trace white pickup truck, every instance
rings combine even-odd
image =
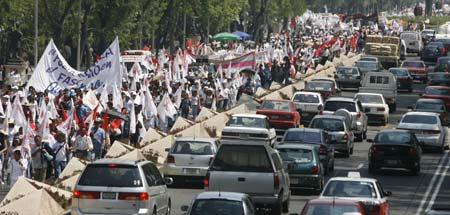
[[[359,89],[359,93],[377,93],[382,94],[386,102],[389,106],[391,113],[396,111],[397,87],[397,82],[395,77],[392,73],[388,72],[368,72],[364,77],[362,81],[361,87]]]
[[[221,142],[250,142],[256,144],[266,144],[272,146],[276,143],[276,133],[275,129],[270,126],[267,116],[258,114],[233,114],[222,131],[221,136]]]

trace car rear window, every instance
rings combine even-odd
[[[323,193],[323,196],[327,196],[348,197],[354,197],[371,198],[375,198],[376,194],[375,189],[372,183],[368,182],[360,181],[329,181]]]
[[[366,61],[361,61],[357,62],[357,65],[359,68],[368,69],[376,70],[377,68],[377,64],[376,62]]]
[[[361,101],[361,103],[378,104],[383,104],[383,100],[381,96],[375,95],[357,95],[356,98]]]
[[[358,75],[358,73],[356,69],[354,68],[338,68],[337,73],[337,74],[346,75]]]
[[[270,110],[278,110],[287,111],[291,111],[291,107],[289,102],[281,101],[264,101],[262,105],[261,104],[261,109]]]
[[[335,111],[341,109],[345,109],[349,111],[350,112],[356,112],[355,102],[336,101],[328,101],[325,103],[324,110],[327,111]]]
[[[425,88],[424,94],[436,95],[449,96],[450,96],[450,89],[446,88],[426,87],[428,88]]]
[[[285,135],[283,141],[286,142],[296,142],[315,143],[321,143],[321,133],[317,132],[303,131],[298,131],[292,130],[290,131],[288,130]]]
[[[330,91],[332,89],[332,85],[331,83],[323,82],[319,82],[311,81],[313,82],[308,82],[305,87],[306,90],[311,90],[326,91]]]
[[[396,76],[407,76],[409,75],[408,70],[404,69],[391,69],[390,72]]]
[[[343,121],[338,119],[331,119],[321,118],[317,118],[316,120],[315,118],[311,124],[311,128],[315,128],[322,129],[326,131],[344,131],[345,129],[343,123]]]
[[[354,205],[350,205],[328,204],[330,205],[322,204],[319,204],[315,205],[309,205],[307,209],[306,215],[329,215],[346,214],[359,215],[360,213],[359,207]]]
[[[171,153],[174,154],[184,154],[203,155],[213,155],[212,144],[208,142],[187,141],[175,141],[173,149]]]
[[[437,124],[437,118],[434,116],[421,115],[417,115],[411,114],[413,115],[408,115],[404,116],[401,122],[404,123],[411,123],[428,124]]]
[[[423,68],[425,67],[424,63],[420,62],[410,61],[404,61],[402,65],[402,67],[416,67]]]
[[[309,103],[319,103],[320,101],[320,100],[318,95],[306,94],[296,94],[293,99],[294,102]]]
[[[444,111],[445,109],[445,108],[444,104],[440,103],[422,102],[417,102],[415,108],[417,110],[429,110],[440,111]]]
[[[370,78],[369,80],[371,84],[389,84],[389,77],[387,76],[379,76],[373,75],[368,78]]]
[[[244,211],[242,202],[224,199],[200,199],[195,201],[192,207],[190,215],[219,215],[244,214]]]
[[[252,117],[242,117],[232,116],[230,120],[228,121],[227,126],[236,127],[245,127],[262,128],[266,128],[265,120],[264,118]]]
[[[297,163],[311,163],[313,160],[313,152],[309,149],[305,149],[287,148],[279,148],[278,150],[283,161],[294,161]]]
[[[377,143],[383,143],[402,144],[410,144],[411,142],[411,136],[409,133],[401,132],[381,132],[383,133],[378,133],[374,139],[374,142]]]
[[[211,167],[212,170],[223,171],[250,172],[274,172],[266,150],[263,146],[257,146],[253,145],[249,146],[233,145],[222,145],[217,154]]]
[[[82,174],[78,183],[78,185],[85,186],[90,186],[113,187],[142,187],[143,185],[137,166],[125,165],[119,165],[112,163],[114,164],[88,164]]]

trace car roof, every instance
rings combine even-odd
[[[321,94],[317,92],[303,91],[298,91],[294,93],[294,95],[298,94],[302,94],[315,95],[320,96]]]
[[[323,197],[325,198],[320,198],[311,200],[307,203],[310,205],[317,205],[326,204],[343,205],[353,205],[358,206],[360,203],[357,201],[345,199],[335,198],[331,198]]]
[[[245,198],[249,196],[248,195],[243,193],[231,192],[213,191],[209,191],[207,192],[203,192],[199,194],[196,196],[196,200],[203,199],[220,199],[237,201],[241,201]]]
[[[263,119],[268,117],[266,115],[256,114],[233,114],[232,117],[244,117],[255,118],[259,118]]]
[[[276,146],[276,149],[302,149],[315,150],[315,147],[311,145],[301,144],[283,144]]]
[[[291,131],[295,131],[300,132],[298,131],[310,132],[321,133],[322,131],[322,129],[312,128],[290,128],[285,132]]]
[[[358,95],[364,95],[379,96],[384,96],[382,94],[378,93],[356,93],[355,96]]]
[[[329,81],[333,81],[331,80],[321,80],[315,79],[317,80],[312,80],[306,83],[306,84],[313,83],[320,83],[333,84]]]
[[[403,67],[391,67],[393,68],[389,68],[388,71],[393,70],[404,70],[408,71],[408,69]]]
[[[372,178],[358,177],[360,178],[356,177],[333,177],[328,180],[330,181],[356,181],[369,182],[373,183],[377,182],[377,179]]]
[[[408,115],[417,115],[430,116],[434,116],[439,117],[440,115],[440,114],[432,112],[422,112],[418,111],[416,112],[408,112],[404,114],[405,116]]]
[[[97,160],[91,163],[92,164],[110,164],[127,165],[136,165],[139,163],[147,161],[147,160],[140,159],[142,160],[130,159],[112,158],[106,158],[98,160]]]
[[[326,102],[331,101],[340,101],[348,102],[352,102],[356,101],[352,98],[342,97],[332,97],[328,98]]]
[[[346,118],[344,116],[336,115],[317,115],[312,119],[339,119],[344,121],[345,123]]]
[[[335,81],[335,79],[334,78],[326,77],[316,77],[311,80],[312,81],[316,81],[317,79],[317,81],[321,80],[330,81]]]
[[[175,141],[195,141],[208,142],[212,142],[216,141],[216,138],[211,138],[195,137],[177,137]]]
[[[420,102],[424,102],[433,103],[445,104],[445,102],[444,101],[440,99],[424,98],[419,98],[416,102],[416,103]]]

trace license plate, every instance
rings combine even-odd
[[[354,77],[352,76],[347,76],[348,79],[354,79]]]
[[[272,116],[271,115],[271,119],[279,119],[279,116],[274,116],[276,115]]]
[[[386,160],[386,162],[385,160],[386,164],[391,165],[397,165],[398,161],[396,160]]]
[[[239,134],[239,137],[243,139],[246,139],[250,136],[247,134]]]
[[[182,170],[184,171],[183,172],[186,174],[196,174],[198,169],[192,168],[186,168]]]
[[[112,199],[110,200],[116,199],[116,193],[114,192],[103,192],[102,195],[102,199]]]

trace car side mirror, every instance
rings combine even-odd
[[[383,194],[388,197],[391,196],[392,196],[392,192],[390,191],[388,191]]]
[[[181,206],[180,210],[181,208],[181,211],[186,212],[188,211],[189,207],[188,205],[185,205]]]
[[[164,177],[164,181],[166,185],[172,185],[173,183],[173,178],[169,177],[165,178]]]
[[[170,152],[170,148],[165,148],[165,152]]]
[[[373,139],[366,139],[366,142],[373,143]]]

